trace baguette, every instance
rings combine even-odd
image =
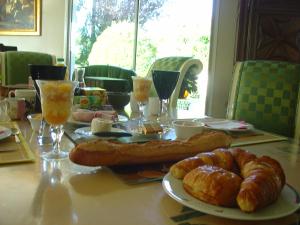
[[[71,150],[69,157],[71,161],[77,164],[88,166],[106,166],[121,165],[138,164],[153,163],[169,161],[176,161],[196,155],[197,153],[211,151],[217,148],[229,147],[232,141],[231,137],[222,132],[216,131],[207,131],[200,134],[197,134],[186,140],[182,141],[177,140],[173,141],[165,140],[156,140],[140,144],[136,143],[124,143],[108,140],[99,140],[81,143]]]

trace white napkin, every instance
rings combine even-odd
[[[248,124],[243,121],[242,121],[225,120],[221,121],[213,121],[204,123],[207,125],[205,126],[207,126],[214,129],[227,130],[245,130],[250,128],[249,124]]]

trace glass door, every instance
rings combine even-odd
[[[204,112],[206,94],[208,63],[210,44],[210,37],[213,0],[206,0],[204,1],[194,0],[81,0],[73,0],[72,9],[72,17],[70,37],[71,50],[71,71],[76,66],[80,66],[98,64],[107,64],[135,70],[140,76],[145,76],[155,59],[168,56],[192,56],[201,60],[204,66],[202,73],[198,75],[197,79],[193,80],[194,86],[186,94],[185,99],[180,100],[178,106],[189,113],[193,110]]]

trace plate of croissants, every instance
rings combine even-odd
[[[278,161],[268,156],[263,156],[259,157],[247,151],[237,148],[235,149],[217,149],[211,152],[199,153],[198,155],[180,161],[171,166],[170,171],[164,178],[162,184],[165,191],[170,197],[184,205],[194,209],[208,214],[225,218],[244,220],[267,220],[279,218],[289,215],[296,211],[300,208],[300,195],[295,189],[286,183],[284,171]]]

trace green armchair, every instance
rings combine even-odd
[[[296,64],[287,62],[259,60],[248,60],[250,61],[237,62],[235,66],[232,86],[229,100],[227,116],[231,119],[243,120],[254,125],[256,128],[270,132],[275,133],[289,137],[294,137],[296,132],[296,121],[299,96],[300,68],[300,64]]]
[[[55,61],[55,56],[49,54],[36,52],[18,51],[9,51],[5,52],[0,52],[0,63],[1,71],[0,69],[1,81],[1,85],[2,85],[28,84],[29,70],[28,64],[54,65]]]
[[[87,86],[91,86],[100,87],[105,89],[110,92],[124,92],[128,93],[132,91],[133,86],[132,81],[132,76],[136,76],[136,73],[132,70],[130,70],[114,66],[108,65],[91,65],[85,67],[85,72],[84,79]]]

